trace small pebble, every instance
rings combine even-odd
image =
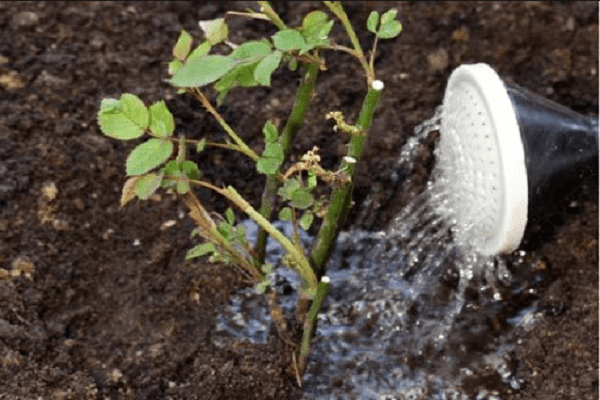
[[[11,26],[14,28],[26,28],[36,26],[39,22],[39,16],[35,13],[31,11],[23,11],[14,15],[11,21]]]

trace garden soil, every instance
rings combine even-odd
[[[185,262],[185,254],[198,240],[189,238],[193,225],[181,200],[163,192],[146,202],[119,208],[126,156],[138,142],[121,142],[102,136],[95,119],[101,99],[131,92],[149,104],[164,98],[176,117],[177,132],[191,138],[225,139],[223,131],[191,97],[179,96],[165,81],[172,48],[182,27],[200,40],[198,21],[223,16],[225,12],[255,6],[248,2],[4,2],[0,3],[0,399],[300,399],[290,347],[274,334],[268,345],[232,344],[220,349],[213,345],[216,309],[243,283],[236,273],[218,265]],[[448,75],[462,63],[487,62],[506,78],[586,115],[598,113],[598,2],[353,2],[345,6],[365,50],[371,46],[372,37],[364,28],[369,11],[396,8],[404,29],[397,39],[381,42],[375,61],[377,76],[386,86],[357,176],[353,210],[345,228],[380,229],[424,187],[433,162],[434,134],[422,148],[412,189],[401,193],[391,187],[391,175],[401,148],[417,124],[432,116],[441,102]],[[502,399],[598,399],[598,175],[588,177],[574,192],[565,193],[565,206],[526,246],[544,258],[552,279],[541,295],[540,310],[546,317],[530,331],[522,334],[513,355],[516,377],[524,382],[518,392],[505,385],[494,388]],[[344,153],[346,139],[323,117],[327,111],[342,110],[351,122],[356,119],[366,89],[364,73],[348,54],[328,52],[305,123],[292,149],[297,156],[318,145],[325,168],[334,168]],[[280,70],[274,74],[271,88],[234,89],[219,111],[256,151],[262,151],[261,128],[268,117],[283,125],[300,77],[299,71]],[[264,179],[244,156],[217,150],[196,158],[205,178],[219,186],[232,185],[257,207]],[[267,22],[234,17],[230,22],[231,42],[271,36],[277,31]],[[273,7],[291,27],[299,25],[304,14],[320,6],[315,2],[276,3]],[[472,394],[498,380],[495,371],[480,371],[460,389]],[[229,205],[213,193],[198,190],[198,196],[209,211],[222,213]],[[338,25],[332,35],[339,44],[348,44]]]

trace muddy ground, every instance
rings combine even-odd
[[[245,2],[0,2],[0,315],[0,399],[300,399],[291,364],[291,351],[275,336],[268,346],[240,344],[218,350],[212,343],[216,308],[241,284],[236,274],[219,266],[184,263],[185,252],[194,244],[188,236],[193,226],[181,201],[168,195],[124,209],[118,207],[126,156],[136,143],[121,143],[102,136],[95,120],[101,99],[129,92],[139,95],[147,104],[165,98],[177,118],[177,131],[191,138],[224,136],[218,126],[192,99],[175,97],[175,90],[163,81],[172,47],[182,26],[200,39],[197,21],[215,18],[230,10],[241,10],[254,4]],[[598,112],[598,2],[353,2],[346,7],[365,49],[372,42],[364,27],[368,11],[396,7],[405,31],[397,39],[383,42],[376,60],[377,76],[387,84],[356,184],[355,207],[346,225],[372,230],[379,229],[424,185],[431,162],[431,149],[424,147],[413,192],[388,191],[391,173],[400,148],[417,124],[434,114],[451,71],[462,63],[486,62],[508,79],[584,114]],[[568,196],[561,213],[527,246],[546,258],[553,283],[544,289],[539,311],[548,316],[530,332],[523,334],[515,352],[517,377],[524,382],[520,391],[501,390],[501,399],[598,399],[598,209],[597,176],[592,176]],[[360,68],[348,55],[327,53],[328,70],[321,75],[306,124],[293,148],[298,155],[318,144],[326,167],[333,167],[344,153],[344,138],[333,132],[323,116],[328,110],[343,110],[351,121],[357,116],[365,86]],[[261,126],[268,117],[284,121],[300,74],[282,70],[274,75],[273,87],[234,91],[219,112],[255,149],[261,150]],[[214,150],[199,162],[206,178],[219,185],[232,184],[257,207],[263,181],[244,157]],[[269,23],[234,18],[230,23],[232,42],[275,34]],[[302,15],[318,6],[315,2],[275,3],[275,9],[292,27],[300,23]],[[212,193],[197,192],[208,209],[222,213],[228,205]],[[484,375],[466,384],[465,391],[473,394],[491,378]],[[342,31],[336,28],[334,37],[343,42]]]

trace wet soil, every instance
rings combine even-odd
[[[221,129],[192,99],[178,96],[164,80],[172,47],[182,26],[200,39],[197,21],[215,18],[230,10],[242,10],[254,4],[246,2],[0,2],[0,399],[300,399],[292,364],[291,351],[275,334],[268,345],[233,344],[217,349],[212,342],[217,307],[242,283],[235,273],[218,265],[185,263],[184,254],[195,242],[188,237],[193,226],[181,201],[164,193],[150,201],[119,209],[125,158],[136,143],[121,143],[102,136],[95,121],[100,99],[131,91],[148,103],[165,98],[177,119],[177,130],[190,138],[223,138]],[[424,186],[430,168],[432,144],[423,147],[413,191],[397,193],[389,182],[399,150],[418,123],[431,116],[440,103],[449,73],[461,63],[486,62],[508,79],[584,114],[598,113],[598,2],[353,2],[346,7],[365,49],[372,39],[363,27],[369,11],[397,7],[404,30],[399,39],[382,42],[376,61],[378,76],[387,86],[374,123],[356,184],[355,205],[346,226],[372,230],[381,228]],[[561,212],[526,246],[545,258],[552,283],[544,291],[540,311],[548,317],[519,339],[513,367],[523,382],[520,391],[501,389],[503,399],[598,399],[598,191],[597,175],[588,177],[576,191],[566,195]],[[363,73],[347,54],[327,53],[328,71],[322,72],[306,123],[293,147],[297,155],[319,145],[325,167],[334,167],[343,155],[345,139],[332,131],[323,114],[331,110],[342,110],[350,121],[356,118],[365,90]],[[261,128],[267,118],[285,120],[300,74],[282,70],[274,75],[272,88],[234,90],[219,111],[254,148],[261,149]],[[198,161],[206,179],[219,185],[232,184],[257,207],[263,182],[244,157],[214,150]],[[230,24],[232,42],[272,35],[276,30],[267,23],[234,18]],[[275,3],[274,7],[291,26],[299,24],[303,15],[317,6],[314,2]],[[497,372],[480,371],[463,389],[472,394],[497,382]],[[197,192],[209,211],[223,212],[228,205],[213,193]],[[343,32],[337,27],[333,37],[343,43]]]

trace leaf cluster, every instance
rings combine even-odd
[[[367,29],[381,39],[390,39],[399,35],[402,30],[402,24],[396,19],[397,13],[397,9],[390,9],[380,17],[379,13],[375,11],[371,12],[367,20]]]
[[[121,201],[122,207],[136,196],[142,200],[147,200],[159,187],[174,189],[181,194],[187,193],[190,189],[189,180],[198,180],[200,172],[196,163],[185,160],[185,140],[181,138],[177,159],[169,162],[157,172],[148,172],[162,165],[172,156],[175,147],[171,138],[175,129],[175,124],[173,116],[167,107],[164,101],[157,102],[147,108],[141,99],[132,94],[126,93],[119,100],[111,99],[102,99],[98,119],[101,131],[107,136],[124,141],[140,138],[148,131],[151,138],[135,147],[127,157],[126,166],[126,174],[131,177],[125,184]]]
[[[205,33],[206,39],[192,51],[192,39],[190,34],[183,29],[173,51],[174,59],[169,65],[169,72],[173,75],[169,82],[174,86],[183,88],[200,87],[213,83],[218,93],[217,104],[222,104],[229,91],[235,87],[270,86],[272,74],[284,63],[293,71],[297,66],[297,58],[317,49],[327,47],[330,43],[328,36],[334,24],[323,11],[313,11],[304,18],[300,28],[279,30],[272,38],[246,42],[238,46],[227,41],[229,31],[226,20],[222,18],[209,21],[201,21],[200,25]],[[222,42],[229,44],[234,49],[229,55],[209,54],[213,46]]]

